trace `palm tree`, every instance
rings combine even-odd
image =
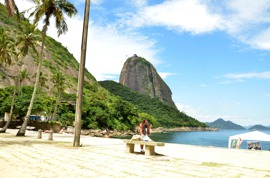
[[[50,87],[46,84],[48,80],[47,76],[48,77],[47,75],[42,72],[40,72],[39,82],[38,89],[38,90],[44,87],[48,89]],[[32,75],[31,78],[36,78],[37,74],[36,76],[36,73]]]
[[[20,68],[23,70],[20,70],[19,77],[19,92],[21,96],[22,94],[22,84],[25,79],[31,80],[30,79],[30,78],[29,74],[26,69],[24,69]]]
[[[13,38],[11,38],[11,35],[5,29],[0,27],[0,61],[2,65],[11,65],[12,61],[12,59],[16,56],[15,43]]]
[[[50,17],[54,17],[56,25],[56,27],[58,31],[58,36],[59,36],[64,33],[68,30],[66,22],[64,17],[64,13],[65,13],[70,17],[71,17],[77,13],[77,11],[73,4],[72,4],[66,0],[35,0],[33,1],[37,4],[34,8],[34,10],[30,15],[30,17],[34,16],[34,24],[37,24],[39,20],[41,20],[43,16],[44,16],[42,32],[42,41],[41,50],[39,55],[39,59],[38,66],[36,72],[36,78],[33,92],[29,107],[23,123],[20,129],[17,134],[17,136],[24,136],[29,119],[33,106],[36,93],[38,86],[41,69],[43,58],[43,52],[45,44],[45,39],[48,27],[49,27],[50,23]]]
[[[36,26],[26,23],[21,23],[21,26],[19,26],[21,33],[18,35],[17,36],[16,40],[17,42],[12,45],[14,45],[12,48],[13,51],[18,51],[18,55],[16,52],[16,58],[14,59],[20,58],[22,59],[16,63],[19,64],[17,65],[22,66],[22,62],[25,56],[28,54],[29,50],[30,49],[36,53],[37,55],[37,51],[35,47],[37,43],[38,41],[39,43],[39,37],[36,33]],[[19,72],[15,78],[15,84],[11,102],[10,114],[6,124],[5,125],[0,131],[0,133],[4,133],[8,127],[11,121],[12,116],[14,107],[14,101],[16,94],[18,86],[20,86],[20,85],[24,78],[25,79],[27,72],[23,70],[21,70],[21,66]],[[17,49],[14,48],[15,44]]]
[[[77,98],[76,105],[75,122],[75,126],[74,137],[73,146],[75,147],[79,147],[80,145],[81,124],[82,108],[83,91],[84,79],[85,62],[86,58],[87,41],[88,29],[89,20],[90,6],[90,0],[86,0],[85,3],[84,20],[82,38],[81,51],[81,55],[79,71],[78,85]]]
[[[39,84],[41,88],[44,87],[48,89],[50,87],[46,84],[48,80],[47,76],[48,77],[47,75],[42,72],[40,73]]]
[[[53,84],[54,82],[54,87],[56,90],[57,97],[52,118],[54,120],[56,117],[57,112],[59,103],[60,103],[61,97],[61,95],[65,88],[65,78],[61,72],[57,72],[56,74],[53,74],[52,79]]]
[[[10,124],[13,113],[14,107],[14,103],[15,99],[17,82],[16,82],[14,87],[12,96],[11,101],[11,105],[10,110],[7,121],[4,127],[0,129],[0,133],[5,133]]]
[[[11,36],[7,31],[2,28],[0,28],[0,60],[1,64],[10,65],[11,65],[13,59],[17,59],[16,56],[15,50],[15,46],[14,39],[11,38],[10,36]],[[11,105],[9,117],[6,124],[5,125],[1,130],[0,128],[0,133],[5,133],[11,121],[11,119],[13,112],[14,104],[14,100],[16,93],[16,87],[15,87],[17,82],[15,82],[15,84],[11,102]]]

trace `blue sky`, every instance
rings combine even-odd
[[[220,118],[244,125],[260,124],[270,126],[270,37],[270,0],[145,0],[92,0],[91,6],[86,68],[99,80],[119,80],[119,75],[126,58],[135,54],[145,58],[153,64],[159,73],[171,89],[173,94],[173,99],[179,109],[203,122],[210,122]],[[79,13],[72,19],[67,18],[69,32],[65,35],[58,37],[52,22],[48,34],[58,40],[72,52],[76,58],[80,59],[80,49],[84,4],[84,0],[70,0],[77,6]],[[17,2],[20,9],[24,9],[32,5],[29,0],[21,0]]]

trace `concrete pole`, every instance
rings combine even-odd
[[[51,130],[49,131],[48,140],[53,140],[53,130]]]
[[[42,130],[40,128],[38,131],[38,138],[37,136],[38,139],[42,139]]]

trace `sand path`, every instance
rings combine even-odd
[[[26,137],[15,137],[16,130],[9,129],[6,134],[0,134],[0,177],[3,178],[23,177],[27,178],[32,177],[270,177],[270,151],[260,151],[240,150],[220,148],[192,146],[188,145],[172,144],[166,144],[165,147],[157,147],[155,151],[161,155],[155,156],[146,156],[138,152],[134,154],[125,153],[125,146],[122,140],[118,139],[98,138],[94,137],[82,136],[81,139],[82,147],[78,148],[72,147],[73,135],[69,134],[54,134],[54,141],[47,140],[48,135],[43,133],[43,139],[37,139],[37,132],[27,131]],[[135,146],[135,151],[139,151],[139,146]]]

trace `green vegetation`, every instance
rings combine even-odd
[[[16,18],[15,16],[9,17],[8,16],[6,7],[4,6],[0,3],[0,22],[10,25],[16,25],[17,23]]]
[[[47,49],[52,55],[50,60],[55,62],[56,64],[60,65],[65,68],[67,69],[69,67],[73,67],[78,70],[78,63],[76,60],[72,60],[74,59],[74,56],[68,52],[67,48],[63,47],[61,43],[57,42],[57,41],[50,37],[47,37],[46,40],[46,45]]]
[[[143,57],[139,57],[136,59],[140,62],[149,66],[152,64],[144,58]],[[126,60],[128,61],[132,60],[132,57],[131,57]]]
[[[158,98],[151,98],[142,94],[136,92],[120,84],[113,81],[100,81],[99,84],[108,90],[112,93],[133,104],[137,107],[140,111],[148,114],[151,115],[157,119],[155,127],[156,127],[160,126],[169,128],[176,127],[208,127],[203,123],[202,123],[191,117],[186,115],[186,114],[161,102]]]
[[[83,116],[82,114],[83,128],[86,129],[97,129],[99,128],[117,130],[133,130],[135,125],[138,125],[140,121],[138,116],[139,114],[137,108],[130,103],[122,100],[118,97],[113,96],[107,91],[103,89],[95,92],[85,92],[83,104]],[[75,116],[75,112],[76,94],[68,94],[64,93],[60,102],[57,115],[58,115],[57,120],[61,122],[64,126],[73,124]],[[32,110],[32,115],[44,115],[48,118],[52,117],[54,109],[55,97],[47,95],[47,92],[39,91]],[[27,86],[23,86],[22,89],[22,95],[16,97],[15,102],[14,113],[14,117],[22,118],[27,111],[30,101],[33,87]],[[8,87],[0,89],[0,103],[2,103],[0,106],[0,113],[9,112],[10,107],[11,103],[11,96],[13,91],[13,87]]]

